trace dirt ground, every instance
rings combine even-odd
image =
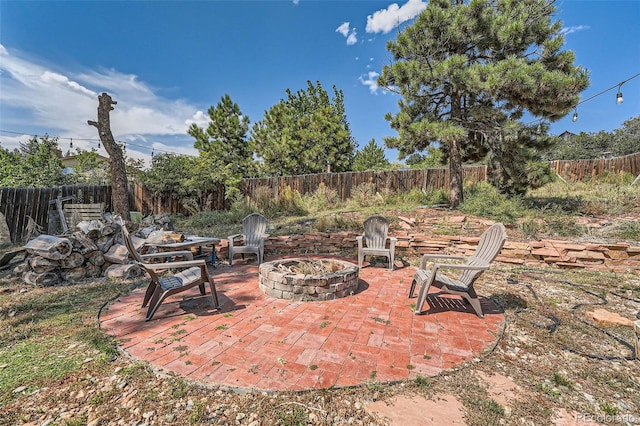
[[[640,361],[634,359],[634,334],[631,326],[594,321],[591,313],[598,308],[630,321],[640,319],[640,279],[633,270],[626,274],[594,273],[553,268],[528,268],[496,263],[477,283],[476,290],[505,310],[505,324],[494,344],[479,357],[440,375],[396,383],[371,382],[361,387],[292,393],[238,392],[186,382],[180,378],[158,374],[122,353],[109,363],[96,363],[94,350],[74,344],[69,344],[68,351],[86,351],[86,361],[77,373],[28,394],[16,388],[14,400],[0,409],[0,424],[61,425],[141,425],[164,424],[276,425],[497,425],[549,425],[640,424]],[[444,209],[418,209],[412,214],[396,211],[397,216],[410,217],[436,232],[433,217],[437,215],[444,220],[449,213]],[[465,217],[458,229],[462,235],[479,235],[487,220]],[[581,218],[595,229],[603,229],[630,218]],[[511,226],[507,231],[510,239],[521,241],[528,239]]]

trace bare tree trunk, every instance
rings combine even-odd
[[[98,122],[88,120],[88,124],[97,128],[99,133],[100,139],[110,158],[113,207],[114,213],[121,215],[124,220],[130,221],[130,212],[128,192],[128,183],[124,158],[122,150],[115,140],[110,128],[110,111],[114,109],[112,105],[118,104],[106,93],[102,93],[98,98],[99,102],[98,111]]]
[[[458,140],[452,140],[449,144],[449,160],[450,182],[450,207],[456,209],[463,200],[463,172],[460,149],[460,145]]]
[[[449,160],[450,182],[450,208],[456,208],[463,200],[463,173],[460,142],[455,135],[449,143]],[[452,95],[451,115],[454,120],[460,117],[460,97]]]

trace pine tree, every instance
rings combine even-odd
[[[376,144],[375,139],[371,139],[367,145],[362,150],[357,152],[354,158],[353,171],[382,170],[389,168],[390,164],[388,160],[386,159],[384,149]]]
[[[568,113],[577,102],[579,93],[588,86],[587,71],[573,65],[575,55],[570,51],[561,51],[564,42],[560,22],[553,22],[554,0],[431,0],[426,9],[387,46],[396,61],[383,69],[377,84],[402,95],[397,114],[388,113],[385,118],[398,133],[397,137],[385,139],[387,146],[399,149],[400,159],[438,142],[449,163],[450,175],[450,205],[455,208],[463,199],[462,186],[462,165],[464,161],[484,158],[489,153],[493,153],[491,169],[498,173],[510,170],[512,176],[519,175],[513,168],[524,162],[505,157],[505,153],[515,154],[519,149],[529,155],[539,146],[548,145],[548,139],[538,136],[533,128],[519,123],[525,113],[549,121],[558,120]]]
[[[263,173],[270,175],[291,175],[326,172],[324,171],[340,172],[350,170],[352,163],[356,144],[351,134],[344,109],[343,93],[334,86],[334,99],[330,98],[319,81],[315,86],[308,80],[308,88],[294,93],[290,90],[286,89],[287,99],[282,100],[265,112],[263,120],[254,124],[251,137],[251,144],[256,154],[261,158]]]
[[[231,174],[237,177],[252,177],[254,168],[251,151],[248,144],[247,135],[250,121],[248,116],[242,114],[238,104],[234,103],[229,95],[225,94],[217,105],[208,109],[208,114],[210,121],[206,130],[200,128],[193,123],[187,132],[196,139],[194,146],[202,154],[206,153],[213,163],[212,168],[228,168]]]

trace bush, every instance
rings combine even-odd
[[[308,211],[317,212],[334,209],[339,204],[340,200],[337,191],[326,187],[325,183],[320,183],[317,189],[310,195],[304,196],[302,199],[304,205]]]
[[[514,224],[516,219],[523,216],[525,209],[520,198],[508,198],[498,192],[498,190],[487,182],[479,182],[468,187],[465,191],[465,196],[464,201],[459,207],[460,212],[488,218],[507,224]]]

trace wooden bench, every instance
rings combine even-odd
[[[70,229],[74,227],[78,223],[82,221],[95,220],[100,220],[104,211],[105,205],[104,203],[92,203],[90,204],[64,204],[63,209],[65,218]]]

